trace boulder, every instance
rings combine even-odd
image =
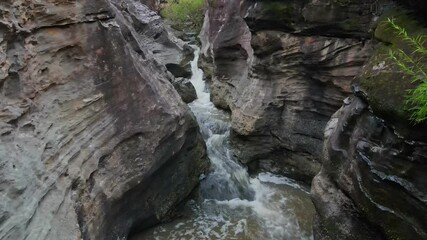
[[[410,138],[405,138],[400,135],[384,120],[376,116],[369,110],[367,102],[360,93],[346,100],[345,104],[331,119],[326,128],[324,152],[322,170],[313,180],[312,189],[312,197],[317,212],[314,225],[315,239],[425,239],[427,235],[426,227],[427,219],[425,214],[427,210],[426,197],[427,182],[424,177],[427,170],[427,136],[424,131],[423,141],[415,141]]]
[[[173,85],[185,103],[189,103],[197,99],[197,94],[195,89],[191,82],[190,83],[189,79],[182,78],[178,78],[174,80]]]
[[[189,63],[186,64],[182,66],[182,65],[179,64],[170,63],[166,64],[166,68],[167,68],[169,72],[171,72],[174,77],[179,78],[191,78],[192,74],[191,68],[191,64]]]
[[[0,3],[0,144],[0,239],[122,239],[140,228],[148,227],[171,216],[176,205],[185,199],[199,182],[199,177],[208,167],[204,145],[196,122],[188,107],[182,101],[170,82],[165,66],[156,61],[142,36],[149,33],[137,27],[150,27],[145,18],[154,14],[149,13],[133,18],[129,15],[130,9],[144,9],[138,0],[116,1],[99,0],[63,1],[59,0],[23,1],[7,0]]]
[[[403,137],[410,137],[414,139],[421,139],[425,136],[423,129],[427,129],[427,122],[415,124],[411,119],[411,112],[407,110],[410,106],[406,102],[409,90],[415,88],[418,84],[412,81],[412,78],[401,70],[390,57],[389,52],[400,49],[410,56],[414,49],[408,42],[402,39],[386,20],[389,18],[394,20],[396,24],[402,27],[413,37],[422,35],[427,36],[427,30],[421,18],[416,18],[405,10],[399,9],[393,9],[384,14],[380,19],[380,23],[375,30],[375,37],[378,42],[374,52],[364,66],[360,76],[356,79],[356,83],[360,84],[362,90],[366,93],[369,104],[376,116],[383,118],[399,132]],[[424,56],[419,64],[427,66],[427,60]],[[412,131],[413,127],[419,129],[419,131]]]

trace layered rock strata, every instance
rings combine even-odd
[[[120,4],[124,18],[135,30],[138,36],[138,40],[145,50],[162,65],[166,66],[168,73],[168,77],[171,82],[182,98],[187,103],[191,102],[197,98],[194,87],[186,81],[184,81],[180,78],[190,79],[192,75],[191,68],[191,62],[194,57],[193,50],[188,44],[177,38],[169,27],[165,26],[163,21],[157,13],[152,11],[145,5],[135,1]]]
[[[263,169],[289,175],[309,182],[320,169],[320,159],[323,140],[323,130],[328,120],[341,105],[342,100],[349,95],[351,82],[359,72],[372,50],[372,42],[366,39],[372,34],[377,12],[381,11],[378,1],[350,1],[344,4],[339,1],[236,1],[209,1],[204,27],[201,35],[204,58],[213,61],[212,86],[212,100],[217,106],[231,110],[232,115],[233,143],[237,150],[236,155],[253,169]]]
[[[312,198],[316,208],[315,226],[314,227],[315,239],[423,239],[427,238],[426,219],[427,182],[424,177],[427,170],[427,141],[415,141],[410,138],[405,138],[400,135],[386,122],[373,114],[368,108],[367,101],[362,97],[352,97],[347,100],[345,105],[333,116],[327,126],[324,158],[321,172],[314,178],[312,186]]]
[[[364,67],[354,86],[354,96],[346,100],[343,107],[333,116],[326,128],[322,170],[313,180],[312,189],[312,198],[317,211],[314,228],[316,239],[427,239],[427,181],[425,177],[427,170],[427,124],[410,122],[410,113],[405,110],[405,99],[409,90],[417,85],[390,58],[389,53],[390,49],[401,49],[411,56],[411,46],[394,32],[389,23],[381,20],[375,32],[375,38],[380,41],[371,57]],[[396,24],[406,29],[411,36],[427,33],[422,22],[418,21],[407,10],[395,9],[387,12],[381,19],[393,18]]]
[[[152,17],[155,13],[142,11],[146,7],[138,1],[85,0],[81,1],[17,1],[7,0],[0,3],[0,132],[0,239],[121,239],[140,227],[147,227],[169,217],[175,206],[188,196],[207,167],[205,148],[196,123],[187,106],[183,103],[170,82],[166,67],[154,58],[143,37],[152,26],[148,16]],[[133,9],[141,12],[133,15]]]

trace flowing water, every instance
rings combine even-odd
[[[195,54],[195,58],[192,63],[193,76],[191,80],[197,92],[198,99],[189,105],[196,117],[207,145],[208,155],[211,162],[211,171],[208,175],[203,177],[199,190],[195,197],[187,203],[181,217],[171,222],[163,224],[147,230],[134,238],[134,240],[163,239],[195,240],[212,239],[261,239],[312,239],[312,218],[314,211],[307,188],[290,179],[268,173],[262,173],[252,177],[248,175],[247,170],[232,157],[228,139],[230,124],[229,114],[216,108],[210,100],[210,94],[203,80],[203,72],[197,66],[199,51],[197,47]]]

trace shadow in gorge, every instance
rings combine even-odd
[[[216,108],[210,100],[210,94],[203,79],[203,72],[197,67],[199,49],[195,47],[195,58],[192,63],[192,76],[191,81],[196,90],[198,99],[189,105],[197,120],[207,147],[208,156],[211,162],[211,172],[206,176],[201,176],[201,182],[199,188],[179,212],[180,217],[169,222],[158,225],[131,237],[131,240],[164,239],[312,239],[312,219],[315,211],[309,196],[309,188],[291,179],[265,172],[250,177],[246,168],[239,163],[238,159],[234,159],[229,143],[230,133],[230,118],[229,113]]]

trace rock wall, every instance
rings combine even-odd
[[[156,59],[162,65],[166,66],[168,73],[168,77],[177,91],[185,103],[191,102],[197,98],[196,92],[194,88],[188,80],[192,76],[191,67],[191,61],[194,57],[192,48],[174,35],[172,29],[164,25],[160,16],[155,12],[149,10],[147,6],[136,1],[132,4],[128,3],[121,3],[123,15],[127,22],[129,22],[138,34],[138,40],[147,52],[150,52],[152,57]],[[150,1],[145,1],[149,4],[150,4]]]
[[[406,29],[410,35],[426,34],[427,30],[422,21],[416,21],[413,15],[404,10],[397,8],[385,13],[375,31],[375,38],[380,41],[356,82],[354,86],[354,96],[346,100],[344,105],[332,118],[326,128],[322,170],[313,180],[312,189],[312,198],[317,211],[314,228],[316,239],[427,239],[427,181],[425,177],[427,170],[427,123],[415,124],[409,121],[410,114],[404,110],[406,92],[415,86],[410,77],[404,74],[390,59],[388,54],[390,49],[399,48],[411,55],[411,47],[393,32],[388,24],[382,20],[388,17],[393,18],[396,24]]]
[[[392,17],[413,35],[424,34],[425,1],[338,1],[332,0],[308,1],[253,1],[246,0],[224,1],[208,1],[208,9],[201,38],[203,46],[203,65],[212,77],[211,89],[213,103],[232,112],[232,142],[240,159],[254,169],[264,169],[285,174],[308,181],[317,173],[312,183],[312,197],[317,212],[314,221],[314,238],[319,239],[427,239],[426,197],[427,182],[424,176],[427,171],[427,137],[425,124],[414,125],[408,121],[409,115],[403,110],[406,90],[414,87],[409,78],[393,65],[387,55],[390,48],[411,49],[401,42],[384,22],[388,17]],[[416,17],[422,22],[413,22]]]
[[[373,114],[368,108],[367,102],[359,92],[359,97],[349,98],[344,106],[333,116],[326,129],[326,139],[322,171],[314,178],[312,186],[312,198],[316,208],[315,226],[314,227],[315,239],[427,239],[426,196],[427,183],[425,176],[427,169],[427,137],[422,141],[402,137],[386,122]]]
[[[201,36],[203,47],[204,58],[213,61],[212,86],[212,100],[218,106],[232,111],[232,140],[239,158],[253,169],[263,169],[289,175],[309,182],[320,169],[320,160],[323,142],[323,130],[330,117],[341,105],[343,99],[349,95],[351,82],[358,73],[372,51],[372,44],[368,37],[372,35],[377,13],[385,6],[371,0],[357,1],[229,1],[209,1],[204,27]]]
[[[150,8],[152,10],[158,12],[160,9],[160,0],[140,0],[139,2]]]
[[[156,61],[144,42],[149,38],[144,30],[150,27],[151,21],[144,21],[155,15],[137,0],[117,1],[98,0],[66,1],[62,0],[36,1],[7,0],[0,3],[0,209],[0,239],[115,239],[127,237],[129,233],[140,227],[147,227],[169,217],[173,208],[185,198],[198,182],[198,178],[207,168],[204,145],[193,117],[172,86],[165,66]],[[135,9],[142,15],[131,14]]]

